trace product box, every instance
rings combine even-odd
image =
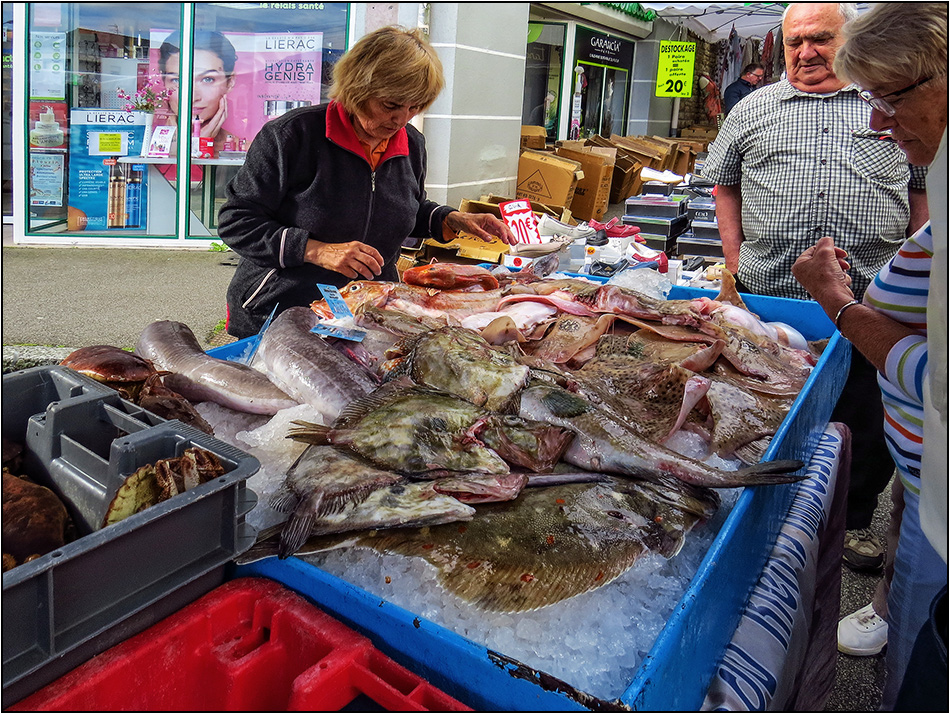
[[[641,234],[653,234],[663,236],[667,238],[675,238],[687,230],[688,226],[688,219],[684,213],[674,218],[648,217],[641,217],[625,215],[621,218],[624,225],[635,225],[641,229]]]
[[[542,126],[526,125],[522,125],[521,132],[520,149],[535,149],[542,150],[545,148],[547,137],[547,130]]]
[[[245,487],[245,481],[259,469],[259,460],[178,420],[167,421],[119,397],[117,392],[73,370],[59,366],[33,368],[2,375],[2,437],[24,447],[24,458],[17,472],[54,491],[63,500],[80,537],[55,550],[3,573],[2,644],[4,709],[93,656],[149,626],[223,582],[225,565],[253,544],[257,531],[243,521],[256,502],[256,495]],[[140,468],[161,459],[177,457],[193,445],[215,454],[225,468],[224,475],[145,509],[107,527],[102,527],[104,512],[126,478]]]
[[[690,221],[697,221],[712,222],[716,221],[715,200],[706,200],[694,199],[689,201],[687,209],[687,216]]]
[[[628,198],[625,203],[625,215],[633,217],[652,217],[675,218],[684,214],[687,204],[685,196],[679,195],[663,196],[656,194],[645,194],[647,195],[633,196]]]
[[[577,184],[584,176],[582,165],[578,162],[557,155],[527,149],[520,155],[516,194],[515,198],[523,198],[549,205],[571,206]]]
[[[706,221],[694,220],[691,224],[691,231],[696,238],[707,239],[720,240],[720,236],[718,224],[714,217],[712,221]]]
[[[723,253],[721,240],[708,238],[702,238],[696,237],[692,232],[688,232],[681,235],[677,240],[677,250],[680,255],[692,255],[722,259]]]
[[[370,641],[284,586],[267,578],[240,578],[224,584],[160,622],[80,666],[10,709],[19,711],[470,711],[467,706],[437,689],[421,677],[381,653]]]
[[[614,166],[616,162],[616,149],[597,147],[583,147],[579,149],[561,147],[556,149],[556,155],[581,163],[585,178],[578,181],[571,205],[572,214],[582,220],[601,220],[608,208]]]

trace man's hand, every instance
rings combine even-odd
[[[454,211],[446,216],[445,223],[450,229],[456,232],[462,231],[476,236],[484,241],[488,242],[496,237],[509,245],[517,244],[517,239],[505,223],[491,214],[485,213],[466,213]]]
[[[326,243],[310,239],[307,243],[304,260],[308,262],[339,273],[350,279],[361,279],[372,280],[381,274],[384,263],[382,256],[375,248],[359,241],[354,241],[343,243]]]

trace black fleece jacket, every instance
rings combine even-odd
[[[411,124],[394,136],[374,172],[371,167],[349,121],[338,102],[327,105],[299,108],[265,124],[250,146],[244,164],[227,187],[226,202],[219,213],[218,236],[241,257],[227,292],[229,334],[242,339],[257,333],[277,302],[278,312],[321,299],[317,283],[343,286],[351,280],[342,274],[303,262],[308,238],[330,243],[360,240],[376,248],[386,261],[380,280],[396,280],[400,247],[407,237],[442,239],[442,221],[453,209],[425,199],[426,156],[424,138]]]

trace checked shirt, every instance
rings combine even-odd
[[[869,284],[904,242],[909,218],[908,186],[925,188],[926,170],[911,172],[904,153],[896,144],[878,139],[869,127],[870,108],[859,96],[856,84],[827,95],[803,93],[784,80],[753,92],[728,115],[716,140],[710,147],[703,175],[717,184],[741,185],[743,242],[740,247],[739,278],[754,293],[794,299],[810,299],[791,273],[791,266],[800,254],[826,234],[849,253],[853,292],[859,300]]]

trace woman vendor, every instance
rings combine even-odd
[[[229,334],[242,339],[258,332],[276,304],[280,311],[320,299],[317,283],[341,287],[352,280],[397,280],[396,263],[406,237],[449,239],[453,232],[463,230],[487,241],[496,236],[509,245],[517,241],[506,225],[492,215],[463,213],[425,199],[426,152],[423,135],[407,123],[433,103],[445,84],[440,61],[420,31],[386,26],[360,39],[334,66],[330,104],[295,109],[265,124],[250,146],[245,163],[227,188],[227,199],[219,214],[219,237],[241,257],[227,292]]]

